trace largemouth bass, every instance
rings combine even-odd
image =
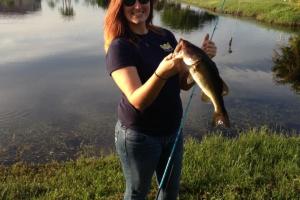
[[[177,58],[182,58],[184,63],[187,65],[190,74],[193,79],[202,90],[202,101],[211,101],[214,107],[214,111],[212,123],[212,127],[221,126],[230,127],[230,123],[228,115],[223,100],[223,96],[228,94],[228,87],[225,83],[220,76],[216,65],[208,56],[202,49],[185,40],[181,39],[180,38],[179,42],[174,51],[174,56]]]

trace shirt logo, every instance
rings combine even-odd
[[[169,44],[169,42],[166,43],[159,46],[165,51],[168,52],[172,52],[173,51],[173,47]]]

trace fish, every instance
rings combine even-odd
[[[220,126],[228,128],[230,127],[230,123],[226,108],[224,103],[223,96],[227,95],[229,91],[227,84],[223,80],[220,76],[218,69],[216,65],[202,49],[196,46],[190,42],[181,38],[178,43],[173,52],[173,57],[178,59],[182,59],[188,69],[189,74],[201,89],[202,91],[201,99],[206,102],[212,102],[214,109],[212,124],[213,127],[218,127]]]

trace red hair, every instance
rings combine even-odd
[[[104,48],[106,53],[112,41],[113,40],[118,37],[127,37],[130,39],[134,39],[129,36],[133,34],[132,33],[128,25],[128,22],[124,14],[122,6],[123,6],[123,0],[111,0],[108,7],[105,18],[104,25]],[[150,0],[150,12],[148,17],[146,21],[146,25],[148,29],[159,29],[152,25],[153,13],[153,4],[154,4],[156,0]]]

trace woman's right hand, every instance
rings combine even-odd
[[[183,69],[182,59],[179,59],[173,56],[172,52],[171,54],[167,55],[160,63],[158,67],[155,72],[156,74],[165,79],[167,79],[176,74],[182,71]]]

